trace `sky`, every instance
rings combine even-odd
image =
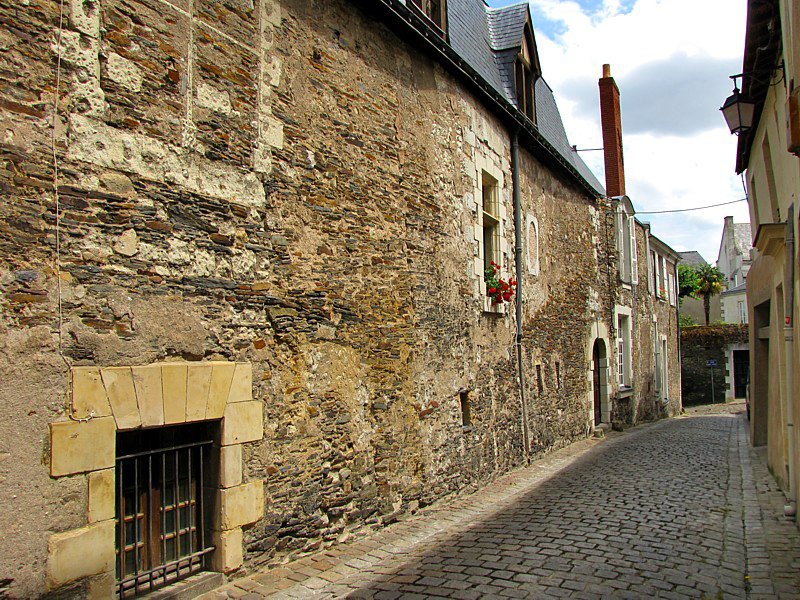
[[[716,263],[725,215],[732,215],[736,223],[750,221],[746,201],[704,210],[667,214],[644,214],[648,212],[691,208],[738,200],[746,197],[740,176],[735,174],[736,137],[730,134],[719,108],[734,87],[729,75],[741,73],[746,11],[746,0],[529,0],[543,76],[554,92],[570,142],[579,149],[602,148],[598,88],[604,62],[611,65],[611,74],[620,88],[626,187],[640,221],[651,223],[651,233],[678,251],[697,250],[711,265]],[[601,182],[605,182],[602,151],[589,151],[580,154]],[[489,6],[504,6],[520,0],[488,0]]]

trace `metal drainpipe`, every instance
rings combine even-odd
[[[786,270],[784,285],[784,336],[786,356],[787,423],[789,462],[789,495],[791,515],[796,509],[797,489],[795,455],[796,444],[794,426],[793,369],[793,320],[794,298],[794,278],[795,274],[794,265],[794,203],[788,207],[785,242]]]
[[[515,266],[517,286],[516,291],[516,329],[515,342],[519,383],[519,390],[521,406],[524,452],[526,462],[530,462],[529,429],[522,356],[522,293],[523,289],[522,256],[523,252],[522,243],[522,228],[519,171],[519,151],[518,130],[515,129],[512,134],[511,152],[512,174],[512,188],[515,234]]]

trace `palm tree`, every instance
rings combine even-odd
[[[704,305],[705,317],[705,324],[709,325],[710,300],[711,296],[718,294],[723,290],[723,283],[725,280],[725,276],[717,267],[705,264],[695,267],[695,271],[697,276],[696,293],[702,296]]]

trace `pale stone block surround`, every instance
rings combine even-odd
[[[221,419],[221,443],[218,466],[218,480],[209,483],[218,489],[212,535],[215,550],[212,556],[212,569],[224,572],[235,570],[243,564],[242,527],[260,520],[264,511],[264,490],[262,480],[243,482],[242,444],[263,439],[264,430],[262,402],[252,400],[252,364],[216,361],[193,363],[162,363],[140,366],[72,368],[72,420],[51,423],[51,477],[59,477],[86,473],[88,489],[87,525],[78,529],[51,535],[48,544],[47,582],[50,590],[85,577],[92,577],[92,597],[113,597],[115,558],[115,471],[117,431]]]

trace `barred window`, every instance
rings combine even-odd
[[[127,598],[146,593],[205,569],[212,551],[209,520],[205,512],[204,491],[207,482],[216,423],[197,423],[188,425],[117,432],[116,482],[116,574],[118,598]]]

